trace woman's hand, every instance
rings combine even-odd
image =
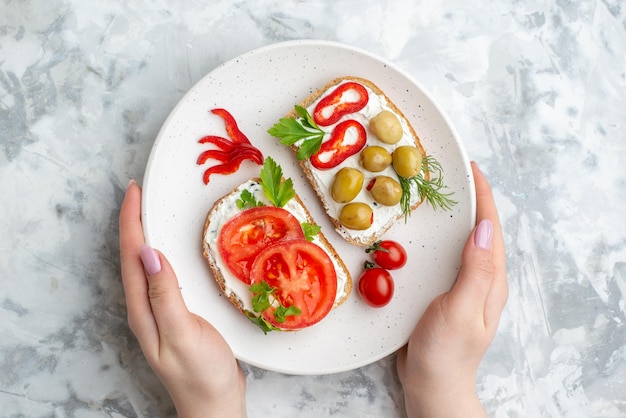
[[[477,225],[468,238],[462,254],[462,265],[452,289],[436,298],[429,306],[414,330],[407,345],[398,353],[397,368],[404,391],[405,403],[409,417],[470,417],[486,415],[476,395],[476,373],[482,359],[494,338],[502,311],[508,297],[504,245],[501,228],[495,204],[489,184],[476,165],[471,163],[476,186],[477,210]]]
[[[126,298],[129,325],[136,337],[147,360],[170,394],[180,417],[246,417],[245,392],[245,378],[230,348],[219,332],[203,319],[187,310],[180,291],[175,273],[165,257],[145,244],[140,216],[141,188],[131,180],[120,213],[120,240],[122,277]]]

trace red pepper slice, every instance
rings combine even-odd
[[[334,129],[329,140],[322,144],[319,151],[310,158],[311,164],[318,169],[330,169],[340,164],[347,158],[359,152],[365,146],[366,140],[366,131],[362,124],[355,120],[347,120],[338,124]],[[351,140],[347,143],[346,138],[346,132],[351,128],[356,130],[356,141]]]
[[[243,146],[246,144],[240,144],[234,149],[232,154],[232,158],[235,158],[240,155],[245,159],[248,159],[262,166],[264,159],[262,153],[256,148],[252,146]]]
[[[250,144],[249,139],[240,131],[236,122],[234,118],[227,110],[219,108],[210,110],[212,113],[218,115],[224,120],[226,128],[227,133],[234,143],[246,143]]]
[[[206,170],[203,177],[204,183],[208,185],[210,174],[231,174],[238,170],[242,162],[247,159],[261,165],[263,164],[263,156],[260,151],[251,145],[243,144],[237,144],[231,151],[211,150],[204,151],[198,158],[197,163],[199,165],[203,164],[210,158],[216,159],[222,163],[211,167]]]
[[[219,161],[223,163],[227,162],[232,155],[228,152],[220,150],[208,150],[201,153],[197,160],[197,164],[200,165],[204,164],[208,159],[214,159]]]
[[[204,164],[209,159],[214,159],[219,161],[225,163],[234,158],[240,156],[245,159],[249,159],[254,162],[260,165],[263,163],[263,156],[259,150],[251,146],[245,146],[245,144],[240,144],[228,151],[218,150],[208,150],[201,153],[197,160],[197,164],[200,165]]]
[[[367,103],[369,98],[367,91],[364,86],[355,82],[347,82],[340,85],[328,95],[323,98],[316,106],[313,113],[314,121],[321,126],[328,126],[337,122],[341,117],[361,110]],[[343,95],[352,90],[357,96],[355,100],[351,98],[349,100]]]
[[[232,150],[235,144],[227,139],[219,136],[209,135],[211,136],[205,136],[198,141],[202,144],[207,143],[211,143],[215,145],[222,150],[227,151]]]
[[[225,163],[213,166],[204,171],[203,180],[205,184],[209,184],[209,178],[211,174],[222,174],[224,175],[231,174],[237,171],[242,163],[246,158],[243,154],[237,154],[237,155]]]
[[[262,164],[263,157],[261,151],[259,150],[251,144],[236,144],[227,140],[227,139],[217,136],[205,136],[199,140],[199,143],[211,143],[217,146],[222,152],[218,154],[217,150],[209,150],[202,153],[198,160],[198,164],[203,164],[207,159],[211,158],[216,159],[221,161],[224,155],[229,155],[236,153],[240,150],[249,150],[255,154],[254,161],[260,160],[259,164]]]
[[[222,164],[217,164],[204,171],[203,179],[205,184],[209,184],[209,179],[212,174],[230,174],[236,172],[239,168],[243,160],[247,159],[252,161],[259,165],[263,165],[263,156],[260,150],[253,146],[245,135],[238,129],[236,121],[228,111],[219,108],[211,110],[211,112],[223,118],[225,123],[227,132],[230,140],[220,136],[210,135],[203,137],[198,142],[202,144],[209,143],[215,145],[218,149],[207,150],[201,153],[196,161],[198,165],[205,164],[207,160],[212,159],[219,161]]]

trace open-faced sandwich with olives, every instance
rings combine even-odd
[[[425,200],[433,206],[448,209],[455,203],[450,197],[450,193],[443,193],[442,167],[434,157],[428,155],[412,125],[386,94],[371,81],[356,77],[342,77],[333,80],[306,98],[268,131],[295,152],[303,170],[339,234],[350,243],[363,246],[372,244],[400,218],[405,218]]]
[[[244,314],[265,332],[276,330],[287,331],[296,331],[316,324],[347,299],[352,289],[352,279],[345,265],[333,247],[313,220],[309,212],[294,190],[292,180],[282,178],[282,170],[271,157],[266,157],[259,177],[248,180],[217,201],[207,214],[202,240],[204,255],[223,294]]]

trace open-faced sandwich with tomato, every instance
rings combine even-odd
[[[235,306],[265,332],[273,330],[294,331],[316,324],[347,299],[352,289],[352,279],[342,260],[315,223],[302,201],[295,192],[291,179],[283,179],[282,170],[272,158],[266,157],[259,177],[245,182],[215,203],[207,215],[203,235],[204,255],[223,294],[229,298]]]
[[[450,194],[442,193],[443,184],[442,167],[434,157],[428,155],[410,122],[382,90],[369,80],[356,77],[342,77],[333,80],[306,98],[268,131],[271,135],[281,139],[281,143],[294,149],[304,172],[339,234],[350,243],[358,245],[371,245],[398,220],[407,216],[425,200],[433,206],[448,209],[455,203],[449,198]]]

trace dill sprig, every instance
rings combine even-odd
[[[450,210],[457,202],[449,197],[454,193],[443,193],[441,190],[447,188],[443,181],[443,168],[439,162],[432,156],[427,156],[422,161],[422,171],[417,175],[410,178],[406,178],[399,176],[399,180],[402,190],[402,194],[400,202],[401,208],[405,216],[405,222],[411,211],[411,187],[414,183],[417,188],[418,197],[420,201],[425,200],[435,209],[440,208],[444,210]],[[430,175],[429,179],[424,178],[427,171]]]

